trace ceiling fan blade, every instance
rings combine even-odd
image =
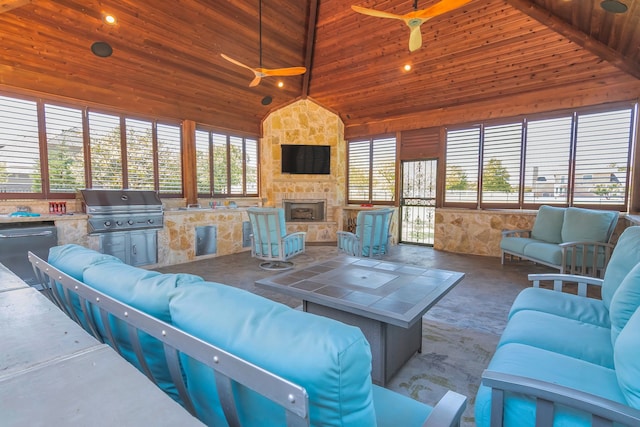
[[[357,12],[363,14],[378,17],[385,18],[398,19],[403,20],[405,17],[401,15],[397,15],[392,13],[385,12],[352,5],[352,9]]]
[[[224,54],[221,54],[222,57],[226,60],[234,64],[244,68],[248,69],[252,71],[255,71],[254,68],[248,66],[238,61],[231,58]]]
[[[288,67],[290,68],[268,69],[262,69],[260,70],[264,75],[269,76],[291,76],[303,74],[307,71],[305,67]]]
[[[256,75],[252,81],[250,82],[249,87],[253,87],[257,86],[260,82],[261,81],[261,77],[260,75]]]
[[[419,25],[412,27],[411,30],[409,42],[409,48],[410,52],[412,52],[420,48],[422,45],[421,27],[422,26]]]
[[[472,0],[442,0],[442,1],[426,9],[413,12],[412,15],[416,18],[428,19],[446,13],[450,11],[458,8],[470,2]]]

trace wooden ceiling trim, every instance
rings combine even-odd
[[[551,29],[557,32],[583,48],[588,50],[622,70],[635,77],[640,79],[640,67],[636,64],[628,60],[615,50],[569,25],[549,12],[530,2],[525,0],[505,0],[511,5]]]
[[[303,81],[301,95],[302,99],[306,99],[309,94],[309,86],[311,75],[313,59],[316,28],[318,7],[318,0],[311,0],[310,2],[307,29],[307,39],[305,51],[305,60],[304,65],[307,70],[303,78]]]
[[[32,0],[0,0],[0,13],[8,12],[8,11],[21,7],[25,5],[30,4],[34,1]]]
[[[552,88],[532,93],[526,93],[507,96],[503,96],[452,106],[419,111],[402,116],[398,115],[387,120],[369,121],[355,124],[350,122],[345,123],[345,139],[375,135],[406,130],[437,126],[445,126],[453,124],[470,123],[504,117],[512,117],[525,114],[531,114],[598,104],[636,99],[640,96],[640,82],[620,70],[617,75],[609,78],[605,81],[595,81],[574,85],[566,85],[562,91],[562,96],[558,96],[558,88]]]

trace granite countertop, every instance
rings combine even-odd
[[[66,214],[43,214],[39,216],[31,217],[12,217],[7,214],[0,214],[0,223],[17,223],[32,222],[53,221],[76,220],[85,220],[89,217],[84,213],[68,213]]]

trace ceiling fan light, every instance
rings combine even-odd
[[[608,12],[617,14],[624,13],[628,10],[628,7],[623,3],[617,0],[605,0],[600,3],[601,8]]]
[[[103,13],[102,18],[103,22],[104,22],[109,25],[116,25],[117,21],[116,17],[114,15],[106,13]]]

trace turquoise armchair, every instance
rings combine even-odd
[[[284,210],[280,208],[248,208],[247,211],[252,228],[251,241],[251,252],[253,257],[263,260],[259,267],[268,270],[283,270],[293,268],[293,263],[287,260],[297,255],[305,252],[305,244],[306,232],[286,233],[286,225],[285,221]]]
[[[338,243],[338,249],[343,252],[353,256],[364,257],[379,257],[387,254],[389,250],[389,242],[390,236],[389,232],[391,221],[393,214],[393,209],[388,208],[365,211],[360,211],[357,216],[355,234],[350,232],[338,231],[337,235]]]

